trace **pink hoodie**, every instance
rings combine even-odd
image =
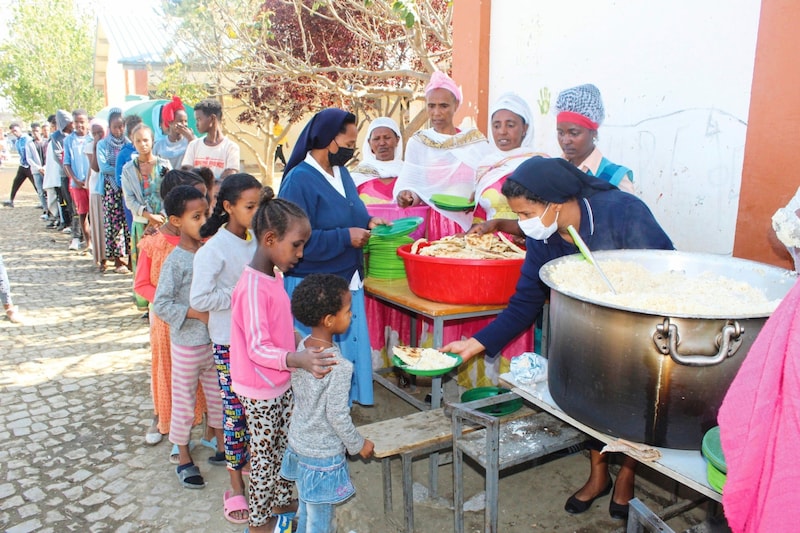
[[[270,276],[246,266],[232,294],[231,309],[230,366],[233,392],[250,399],[271,399],[279,397],[290,388],[291,372],[286,363],[287,354],[296,350],[290,299],[285,290],[282,275]]]

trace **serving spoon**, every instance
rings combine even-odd
[[[568,225],[567,229],[575,244],[583,256],[596,270],[602,279],[613,294],[617,294],[617,292],[597,262],[588,246],[572,225]]]

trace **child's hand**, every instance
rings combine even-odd
[[[364,444],[359,454],[363,459],[368,459],[373,456],[374,448],[374,443],[366,438]]]
[[[207,312],[201,312],[195,309],[190,307],[186,314],[187,318],[197,319],[207,325],[208,321],[209,313]]]
[[[290,352],[287,356],[287,366],[297,368],[301,368],[309,372],[317,379],[321,379],[331,371],[331,366],[337,364],[335,360],[335,355],[330,352],[324,352],[322,347],[311,347],[299,352]]]

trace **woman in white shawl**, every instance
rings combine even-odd
[[[432,127],[415,133],[408,143],[403,168],[395,185],[394,194],[399,207],[417,206],[423,203],[431,205],[432,210],[428,224],[428,240],[434,240],[449,235],[466,231],[472,223],[472,214],[462,211],[447,211],[432,205],[431,196],[436,193],[452,195],[468,198],[474,189],[474,176],[479,163],[489,152],[490,148],[483,134],[474,127],[461,132],[454,124],[454,116],[462,99],[461,91],[452,79],[444,73],[437,71],[432,74],[431,79],[425,90],[427,110]]]
[[[362,148],[362,161],[351,173],[360,197],[366,205],[395,203],[393,192],[395,183],[403,166],[402,149],[402,137],[399,125],[390,117],[379,117],[372,121],[368,129]]]
[[[501,95],[493,104],[490,109],[489,137],[493,148],[492,153],[483,158],[476,172],[474,197],[476,201],[475,219],[480,222],[497,218],[517,220],[517,216],[511,210],[506,199],[500,191],[507,177],[525,160],[534,156],[547,156],[533,150],[533,137],[532,112],[526,101],[515,93],[509,92]]]

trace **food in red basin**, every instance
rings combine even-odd
[[[399,248],[397,253],[403,258],[409,286],[412,292],[419,297],[442,303],[484,305],[499,305],[506,304],[514,293],[524,259],[464,259],[423,256],[411,253],[411,243]]]

